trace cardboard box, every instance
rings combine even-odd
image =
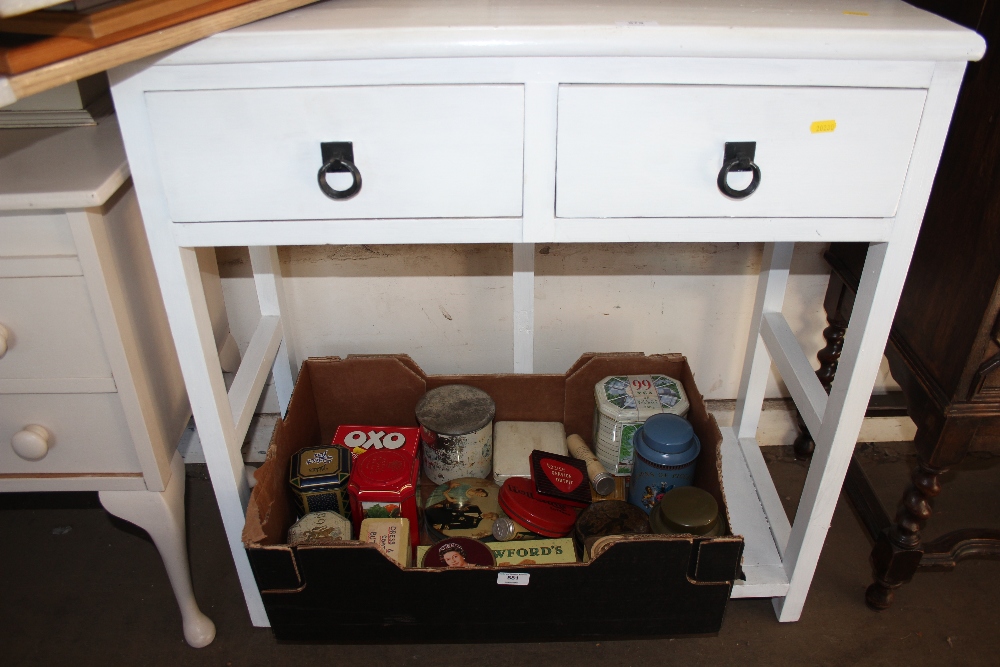
[[[449,383],[466,383],[487,391],[497,403],[496,420],[563,421],[567,434],[578,433],[590,444],[595,383],[607,375],[664,373],[682,381],[691,402],[690,420],[702,443],[695,482],[726,508],[721,479],[720,433],[714,419],[707,411],[685,358],[680,355],[586,354],[564,375],[514,375],[428,376],[406,355],[308,359],[302,366],[286,417],[277,423],[264,465],[257,471],[242,537],[276,638],[344,643],[391,642],[488,642],[604,639],[713,633],[719,631],[743,550],[742,537],[626,536],[618,539],[590,563],[444,571],[401,568],[372,546],[353,541],[331,546],[288,547],[284,537],[296,514],[286,482],[290,455],[305,446],[329,443],[338,425],[364,423],[413,426],[415,404],[427,390]],[[460,601],[479,611],[466,614],[440,614],[439,605],[446,600]]]

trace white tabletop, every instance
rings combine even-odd
[[[254,62],[358,58],[501,56],[676,56],[920,60],[978,60],[986,47],[981,37],[939,17],[896,0],[621,0],[599,3],[582,0],[333,0],[315,4],[207,38],[164,58],[163,64]]]
[[[100,206],[125,182],[130,173],[116,118],[111,116],[101,120],[97,126],[54,129],[16,129],[0,131],[0,211],[39,209],[76,209]]]

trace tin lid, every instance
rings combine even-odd
[[[654,374],[655,375],[608,376],[595,385],[595,397],[597,409],[603,414],[621,423],[632,423],[641,422],[651,415],[662,412],[680,415],[687,414],[690,404],[681,382],[666,375]]]
[[[350,479],[349,490],[356,495],[374,492],[391,492],[404,493],[414,490],[417,482],[419,467],[419,461],[401,450],[374,450],[357,459]],[[346,449],[340,449],[348,453]]]
[[[472,538],[462,537],[453,537],[437,542],[426,552],[421,567],[458,568],[476,566],[492,567],[496,565],[494,554],[488,546]]]
[[[574,534],[579,544],[585,547],[588,539],[611,535],[634,534],[647,534],[651,532],[649,519],[643,510],[627,502],[618,500],[608,500],[595,503],[580,513],[574,527]]]
[[[705,490],[692,486],[676,487],[665,494],[661,500],[651,511],[650,520],[655,533],[680,533],[702,535],[712,532],[719,524],[719,509],[715,498]]]
[[[424,503],[424,518],[429,534],[440,539],[459,536],[479,539],[489,537],[493,531],[493,523],[504,515],[498,503],[499,487],[492,480],[476,478],[459,478],[440,485],[431,492]]]
[[[670,466],[683,465],[695,459],[700,452],[700,441],[695,434],[690,422],[682,417],[671,414],[659,414],[649,417],[633,435],[632,441],[635,452],[651,463]]]
[[[496,407],[493,400],[486,392],[468,385],[455,384],[443,386],[430,390],[417,403],[415,412],[418,422],[426,428],[437,433],[447,435],[462,435],[475,432],[487,425],[494,419]]]
[[[566,535],[572,530],[579,510],[571,505],[537,494],[532,481],[526,478],[509,478],[504,482],[500,492],[500,506],[511,519],[532,531],[547,537],[561,537]]]
[[[324,446],[303,448],[291,456],[289,471],[289,482],[294,489],[305,490],[314,490],[343,487],[347,484],[352,466],[352,460],[349,452],[340,447]]]

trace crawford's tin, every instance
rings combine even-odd
[[[334,511],[348,518],[351,516],[347,493],[347,487],[351,470],[351,456],[349,452],[339,447],[327,446],[304,448],[291,456],[289,471],[289,482],[300,514],[322,511]]]
[[[492,422],[495,412],[495,403],[486,392],[470,386],[456,384],[442,386],[427,392],[417,404],[415,412],[420,426],[424,471],[428,478],[437,484],[464,477],[484,478],[490,475],[493,457]]]
[[[349,425],[338,426],[332,441],[332,445],[343,447],[351,451],[353,462],[359,456],[369,451],[375,451],[383,449],[398,450],[404,451],[414,458],[418,457],[419,449],[419,428],[411,427]]]
[[[686,415],[690,405],[681,382],[664,375],[639,375],[635,376],[608,376],[595,385],[594,441],[597,457],[610,473],[618,475],[631,475],[633,459],[632,436],[648,417],[660,413]]]
[[[492,551],[497,565],[501,566],[573,563],[577,562],[576,552],[571,538],[559,538],[557,539],[545,539],[525,540],[510,544],[504,544],[492,543],[488,545]]]
[[[506,480],[500,491],[500,506],[511,519],[533,532],[546,537],[563,537],[571,531],[579,511],[577,507],[537,494],[530,479],[513,477]]]
[[[693,483],[696,461],[702,446],[691,425],[686,419],[673,414],[658,414],[649,417],[633,437],[635,457],[629,490],[629,502],[643,510],[648,514],[667,492],[677,487],[688,486]]]
[[[722,534],[725,523],[720,517],[718,504],[713,496],[705,490],[692,486],[677,487],[666,493],[660,501],[653,508],[650,514],[650,522],[653,532],[663,534],[690,534],[702,536],[716,536]]]
[[[433,545],[422,555],[421,567],[436,567],[459,568],[478,566],[492,567],[496,565],[492,550],[483,543],[471,538],[458,537],[445,539]]]
[[[590,548],[597,539],[609,535],[638,534],[647,534],[651,532],[650,522],[645,512],[624,501],[614,499],[592,504],[580,514],[574,526],[574,537],[585,561],[589,560]]]
[[[292,525],[288,531],[287,540],[288,546],[313,545],[330,545],[342,540],[351,540],[352,528],[350,520],[336,512],[328,511],[308,513]]]
[[[367,543],[375,544],[378,549],[402,567],[409,567],[412,550],[409,535],[409,521],[404,518],[393,518],[373,519],[369,518],[362,521],[359,533],[359,541]]]
[[[415,494],[419,475],[419,462],[404,451],[383,449],[369,452],[358,458],[353,470],[348,487],[354,526],[360,531],[361,521],[370,518],[406,518],[412,528],[419,526]],[[410,541],[415,546],[419,541],[419,530],[410,530]],[[338,448],[348,454],[347,450]]]
[[[430,536],[436,540],[460,536],[479,539],[491,536],[494,521],[504,516],[498,504],[499,487],[491,480],[474,478],[459,478],[438,486],[428,497],[424,505],[424,520]]]
[[[494,448],[493,479],[500,486],[508,477],[528,477],[532,474],[529,459],[531,451],[536,450],[562,455],[568,454],[564,425],[560,422],[541,422],[499,421],[494,424]]]

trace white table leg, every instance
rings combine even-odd
[[[171,465],[171,477],[163,492],[143,491],[103,491],[99,493],[101,503],[109,513],[143,528],[150,535],[162,558],[182,616],[185,640],[193,647],[200,648],[209,645],[215,639],[216,629],[211,619],[204,615],[198,607],[191,584],[187,551],[184,502],[185,474],[183,462],[179,453],[175,452]]]

